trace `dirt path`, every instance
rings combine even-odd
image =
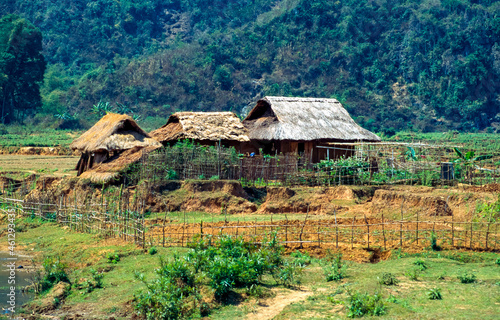
[[[313,292],[302,290],[293,291],[280,292],[273,298],[265,301],[265,304],[258,308],[253,312],[251,314],[247,315],[246,319],[251,320],[251,319],[268,320],[272,319],[281,313],[285,307],[296,302],[302,301],[306,299]]]

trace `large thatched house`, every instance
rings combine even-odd
[[[155,139],[165,145],[172,144],[185,139],[191,140],[202,145],[215,145],[220,142],[225,147],[233,146],[238,150],[240,150],[241,145],[250,141],[245,128],[238,117],[233,112],[178,112],[170,116],[166,124],[160,128],[149,133]]]
[[[130,116],[110,113],[102,118],[90,129],[78,138],[73,141],[70,148],[81,152],[81,157],[77,165],[78,175],[85,171],[90,169],[96,165],[103,162],[112,157],[118,155],[124,151],[137,147],[141,148],[146,147],[161,147],[160,143],[153,139],[137,125],[137,124]]]
[[[248,129],[250,139],[258,148],[262,148],[264,153],[272,154],[277,153],[307,153],[313,163],[326,158],[327,149],[317,147],[320,146],[330,146],[336,142],[348,142],[363,141],[378,142],[381,138],[356,124],[338,100],[334,99],[278,97],[265,97],[257,102],[256,106],[252,109],[243,121],[244,126]],[[345,154],[351,154],[350,150],[345,150],[329,156],[335,158]]]

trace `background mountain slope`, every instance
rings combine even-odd
[[[445,0],[401,1],[239,0],[220,0],[212,1],[190,0],[147,1],[111,0],[85,1],[80,0],[40,1],[14,0],[0,5],[0,12],[17,14],[29,20],[43,32],[45,58],[49,63],[42,92],[45,113],[78,113],[81,117],[101,100],[121,103],[131,108],[145,120],[164,119],[172,112],[182,110],[231,110],[241,114],[264,95],[336,97],[343,102],[356,121],[368,129],[389,133],[403,129],[425,131],[454,129],[468,131],[500,129],[500,3],[496,1]]]

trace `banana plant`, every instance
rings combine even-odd
[[[455,147],[454,149],[458,157],[458,158],[453,161],[455,163],[462,163],[466,171],[466,176],[469,181],[471,181],[473,176],[473,172],[476,170],[489,170],[480,167],[476,164],[480,162],[480,161],[489,159],[494,157],[491,155],[487,155],[475,156],[475,151],[469,151],[465,153],[465,154]]]

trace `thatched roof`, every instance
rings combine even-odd
[[[142,157],[142,156],[155,150],[159,148],[159,146],[153,146],[143,147],[137,146],[139,147],[134,147],[107,161],[99,164],[91,169],[82,173],[79,178],[85,179],[89,179],[95,183],[106,183],[113,179],[118,178],[122,172],[126,170],[130,165],[139,161]]]
[[[257,102],[257,104],[242,122],[249,131],[249,137],[253,140],[278,140],[305,141],[322,140],[345,141],[381,141],[378,136],[356,124],[338,100],[334,99],[277,97],[265,97]]]
[[[246,129],[236,115],[231,112],[179,112],[170,116],[166,124],[160,128],[151,132],[150,135],[158,141],[163,142],[179,140],[185,139],[213,141],[226,140],[244,142],[249,141]]]
[[[150,137],[146,132],[142,130],[130,116],[110,113],[102,118],[91,128],[71,143],[70,148],[74,150],[78,150],[82,152],[125,150],[138,146],[146,147],[147,146],[161,146],[158,142]]]

